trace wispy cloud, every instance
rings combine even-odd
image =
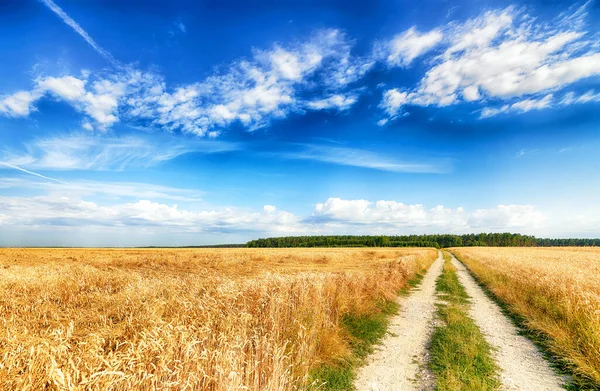
[[[103,57],[114,65],[118,65],[118,63],[110,53],[95,42],[93,38],[74,20],[61,8],[52,0],[39,0],[59,17],[61,18],[61,20],[69,26],[78,34],[97,52]]]
[[[452,167],[450,162],[445,160],[429,163],[402,161],[369,151],[361,149],[310,144],[302,144],[296,146],[297,148],[293,150],[275,154],[281,158],[297,160],[310,160],[346,166],[358,167],[376,170],[403,173],[445,173],[451,171]]]
[[[504,105],[499,108],[490,108],[486,107],[481,110],[480,118],[486,118],[494,116],[503,113],[508,113],[512,112],[523,113],[533,110],[539,110],[544,109],[550,107],[553,103],[553,94],[548,94],[542,98],[536,99],[526,99],[517,101],[511,104]]]
[[[520,158],[528,154],[531,154],[539,152],[539,149],[520,149],[516,154],[516,158]]]
[[[42,195],[52,195],[57,197],[104,198],[112,200],[119,199],[151,199],[157,201],[200,202],[203,194],[201,190],[180,188],[158,185],[149,183],[129,182],[112,182],[85,180],[55,181],[47,181],[31,180],[27,178],[9,177],[0,177],[0,189],[10,189],[31,192]]]
[[[239,144],[221,141],[187,140],[180,140],[160,135],[152,137],[146,136],[105,137],[88,134],[70,134],[38,139],[26,145],[23,150],[5,150],[1,155],[6,164],[16,164],[32,169],[59,170],[101,170],[120,171],[129,168],[141,168],[153,166],[188,153],[216,153],[236,150],[242,148]]]

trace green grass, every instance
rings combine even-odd
[[[341,324],[347,332],[350,338],[350,345],[352,353],[352,357],[340,361],[334,364],[323,365],[315,369],[311,374],[311,378],[326,383],[319,390],[338,391],[354,390],[355,369],[373,352],[374,346],[385,336],[390,317],[398,312],[399,306],[395,301],[382,301],[378,306],[378,313],[366,315],[347,314],[343,316]]]
[[[398,295],[401,296],[407,296],[410,294],[411,290],[415,288],[420,285],[425,275],[427,270],[423,270],[417,273],[416,273],[414,277],[408,281],[406,286],[398,291]]]
[[[390,318],[398,313],[399,307],[397,301],[383,300],[378,304],[378,311],[373,314],[365,315],[347,314],[342,318],[341,325],[349,334],[352,356],[334,363],[329,363],[318,367],[311,371],[310,378],[320,384],[326,383],[318,387],[318,391],[346,391],[355,390],[354,383],[357,367],[363,364],[368,356],[374,351],[374,347],[386,334]],[[419,285],[427,270],[422,270],[409,280],[406,287],[399,291],[398,295],[408,295],[411,289]]]
[[[445,256],[446,261],[443,272],[436,284],[436,289],[444,302],[438,306],[438,313],[440,320],[443,324],[436,328],[433,334],[430,347],[430,368],[436,376],[436,390],[441,391],[451,391],[463,390],[476,391],[497,390],[500,385],[498,377],[498,369],[491,355],[492,350],[479,329],[468,315],[468,296],[459,281],[455,269]]]

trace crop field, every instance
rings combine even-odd
[[[352,340],[340,323],[346,316],[367,316],[381,311],[381,303],[393,299],[409,280],[432,263],[437,251],[430,249],[176,249],[115,250],[109,249],[1,249],[0,257],[0,390],[293,390],[319,387],[319,379],[312,375],[318,367],[349,357]]]
[[[451,248],[454,254],[467,265],[471,272],[517,315],[522,317],[528,328],[538,333],[538,337],[563,363],[574,371],[576,379],[580,384],[600,384],[600,248],[472,248]]]

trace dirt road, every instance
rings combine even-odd
[[[359,369],[355,385],[358,391],[405,391],[434,389],[434,382],[426,367],[428,345],[433,329],[436,299],[435,282],[441,273],[444,261],[441,252],[426,274],[420,286],[407,297],[400,299],[401,310],[391,321],[387,335],[369,360],[367,365]],[[530,340],[518,334],[518,330],[502,312],[498,306],[484,292],[467,270],[465,266],[452,255],[452,262],[457,269],[459,279],[471,299],[469,314],[494,350],[494,357],[500,369],[501,391],[546,391],[563,390],[563,379],[555,373]]]
[[[481,330],[489,344],[496,349],[494,356],[501,371],[502,390],[541,391],[562,390],[562,379],[554,373],[547,362],[530,340],[518,334],[518,330],[502,312],[500,308],[487,296],[469,273],[464,265],[452,255],[452,262],[457,269],[460,282],[465,288],[467,293],[471,298],[470,316]]]
[[[440,252],[437,259],[432,265],[424,277],[419,287],[412,292],[408,297],[400,299],[401,310],[391,321],[387,335],[378,349],[370,358],[368,364],[360,369],[355,384],[358,391],[406,391],[428,389],[427,380],[422,378],[428,372],[424,369],[428,343],[433,328],[432,323],[435,313],[435,281],[441,273],[444,261]]]

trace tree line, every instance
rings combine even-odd
[[[245,247],[382,247],[432,247],[439,248],[456,247],[479,246],[549,247],[558,246],[600,246],[600,239],[559,239],[537,238],[533,236],[509,233],[481,233],[477,234],[454,235],[446,234],[422,235],[380,236],[361,235],[363,236],[345,235],[323,236],[298,236],[263,238],[249,241]]]

